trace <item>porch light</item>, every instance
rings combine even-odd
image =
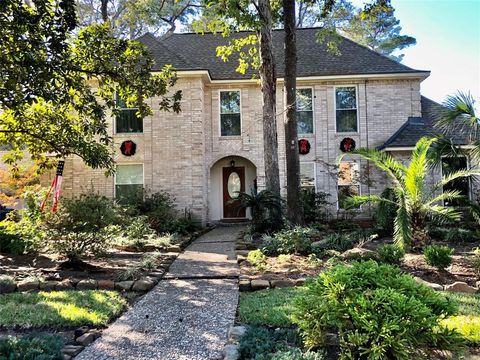
[[[235,160],[232,159],[230,162],[231,169],[232,168],[236,167],[235,166]]]

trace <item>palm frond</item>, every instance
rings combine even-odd
[[[461,213],[456,209],[451,207],[446,207],[439,205],[433,205],[429,207],[429,211],[430,215],[434,218],[440,223],[448,223],[452,221],[459,221],[461,217]]]
[[[389,199],[387,199],[377,195],[366,195],[364,196],[356,195],[350,197],[346,199],[346,208],[348,209],[357,207],[370,202],[380,202],[389,203],[394,205],[397,204],[393,201]]]
[[[436,196],[425,203],[424,206],[427,207],[434,205],[438,203],[442,203],[445,201],[449,201],[462,199],[465,197],[457,190],[444,190],[443,193]]]
[[[436,189],[440,189],[442,188],[449,183],[455,180],[460,178],[473,176],[478,175],[480,175],[480,169],[472,169],[468,170],[464,169],[466,170],[461,170],[454,172],[451,173],[445,176],[438,182],[437,183],[434,188]]]
[[[422,137],[416,144],[411,156],[411,161],[405,175],[405,188],[409,194],[409,198],[414,202],[417,202],[421,200],[421,195],[424,191],[426,171],[427,171],[427,154],[431,145],[436,141],[436,138],[432,138]]]
[[[466,126],[470,128],[471,131],[475,136],[480,128],[479,119],[476,115],[475,110],[475,101],[473,97],[470,93],[458,92],[457,94],[446,97],[448,98],[442,104],[444,109],[439,112],[435,126],[446,133],[457,126]]]
[[[410,214],[408,213],[407,208],[406,200],[404,194],[400,194],[399,192],[396,192],[397,197],[399,202],[398,205],[399,205],[395,219],[394,224],[394,234],[393,238],[395,243],[405,249],[411,245],[413,237]]]
[[[441,166],[443,157],[457,158],[461,156],[465,156],[467,152],[458,146],[453,143],[452,139],[444,136],[438,136],[436,142],[432,143],[427,154],[428,162],[430,169],[434,169]]]

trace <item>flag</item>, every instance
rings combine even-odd
[[[52,212],[56,212],[58,208],[59,199],[61,191],[62,178],[64,167],[65,162],[63,160],[59,160],[57,165],[56,174],[54,179],[45,197],[40,206],[40,210],[43,211],[47,200],[53,189],[53,199]]]

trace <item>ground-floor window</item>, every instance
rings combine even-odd
[[[301,187],[302,189],[315,191],[315,164],[312,162],[304,162],[300,163],[300,181]]]
[[[442,160],[442,172],[443,176],[447,176],[452,173],[462,170],[468,169],[468,163],[466,157],[443,157]],[[470,190],[469,178],[464,177],[455,180],[443,186],[443,191],[459,191],[461,195],[468,199],[469,198]],[[443,206],[456,206],[460,205],[458,200],[451,201],[445,201]]]
[[[359,164],[356,162],[342,162],[339,164],[338,179],[337,185],[338,199],[338,205],[339,209],[345,209],[347,200],[350,196],[360,195],[360,186],[358,181],[359,175]]]
[[[143,188],[144,181],[143,174],[143,164],[118,164],[116,168],[115,183],[115,197],[120,200],[130,198],[139,194]]]

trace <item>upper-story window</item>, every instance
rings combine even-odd
[[[338,133],[347,132],[358,132],[357,109],[357,100],[356,87],[352,86],[353,87],[339,87],[335,88],[336,122],[336,130]]]
[[[296,106],[297,128],[298,134],[311,134],[314,132],[313,109],[313,97],[311,88],[304,88],[302,89],[297,89],[296,96]]]
[[[143,120],[137,113],[139,108],[128,108],[124,100],[117,95],[116,96],[116,105],[120,112],[116,116],[116,122],[115,126],[116,133],[143,133]]]
[[[220,130],[221,136],[241,136],[241,116],[240,95],[240,91],[220,91]]]

